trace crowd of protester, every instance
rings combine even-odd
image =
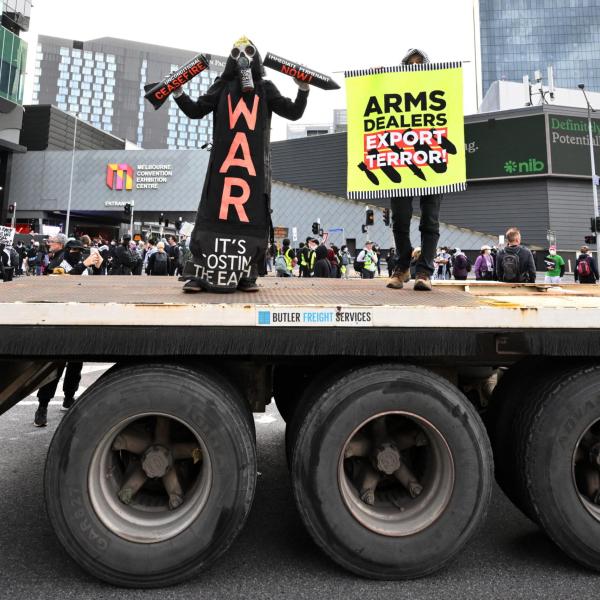
[[[185,236],[152,237],[145,241],[135,241],[126,235],[119,240],[111,240],[83,235],[76,240],[59,233],[40,240],[32,237],[27,243],[19,239],[11,248],[0,248],[0,269],[10,268],[14,276],[40,276],[48,274],[67,273],[73,275],[122,275],[183,276],[184,265],[190,254]],[[369,240],[352,256],[347,246],[325,245],[318,239],[309,236],[294,249],[287,238],[280,244],[275,243],[268,248],[263,272],[280,277],[307,277],[347,279],[351,277],[370,279],[382,275],[382,267],[386,269],[388,277],[392,277],[398,267],[398,255],[393,247],[385,254],[378,245]],[[470,279],[519,283],[535,283],[538,275],[533,254],[521,241],[521,235],[517,227],[506,231],[506,245],[500,249],[486,245],[482,246],[479,254],[473,262],[460,248],[440,247],[434,259],[433,281]],[[597,262],[588,246],[582,246],[576,258],[573,274],[576,282],[594,285],[600,278]],[[551,246],[544,260],[545,269],[544,283],[559,284],[565,274],[567,263],[558,253],[556,246]],[[406,274],[406,280],[415,279],[422,250],[417,247],[412,250],[409,270]]]
[[[58,233],[41,240],[32,237],[29,242],[18,241],[9,249],[5,249],[0,258],[4,266],[11,268],[15,276],[39,276],[66,273],[73,275],[133,275],[174,276],[181,275],[185,257],[189,254],[185,237],[168,236],[164,238],[152,238],[147,241],[135,241],[126,235],[119,240],[106,240],[100,237],[91,238],[85,234],[77,239]]]
[[[399,259],[394,247],[384,254],[379,246],[371,241],[366,241],[363,248],[353,258],[346,246],[325,246],[316,239],[309,237],[296,248],[292,248],[289,239],[284,239],[281,245],[275,244],[269,248],[266,261],[266,271],[275,273],[277,277],[347,278],[352,275],[368,280],[381,275],[382,265],[386,268],[388,278],[393,276]],[[538,276],[533,252],[522,244],[520,230],[511,227],[506,233],[506,245],[500,248],[484,245],[473,262],[460,248],[438,247],[434,261],[433,280],[460,280],[497,281],[511,283],[535,283]],[[581,283],[596,283],[600,278],[597,262],[587,245],[581,247],[576,259],[573,279]],[[551,246],[544,260],[544,284],[560,284],[566,272],[566,261],[558,254],[556,246]],[[412,251],[407,279],[415,279],[422,249],[416,246]]]

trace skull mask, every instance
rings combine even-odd
[[[230,54],[231,58],[236,61],[239,71],[242,92],[249,92],[254,90],[254,84],[251,65],[253,59],[257,53],[256,49],[249,39],[245,37],[241,37],[234,45]]]

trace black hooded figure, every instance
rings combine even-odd
[[[197,291],[232,292],[238,289],[245,291],[256,291],[257,265],[263,265],[270,229],[271,158],[270,153],[270,126],[272,112],[294,121],[304,114],[308,93],[308,85],[297,81],[300,89],[294,101],[282,96],[273,83],[263,78],[264,72],[260,55],[250,40],[242,37],[233,47],[223,72],[206,93],[195,101],[184,93],[174,94],[176,103],[189,118],[201,118],[213,111],[213,145],[190,245],[194,263],[186,265],[184,275],[191,278],[184,286],[184,291]]]

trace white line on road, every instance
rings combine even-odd
[[[254,417],[255,422],[259,424],[269,424],[277,421],[278,420],[274,417],[270,415],[262,414],[255,414]]]

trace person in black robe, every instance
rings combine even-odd
[[[192,292],[205,290],[217,292],[257,291],[258,265],[263,265],[271,226],[270,209],[271,178],[270,127],[272,112],[291,120],[298,120],[303,114],[306,107],[309,85],[296,79],[299,89],[295,101],[283,97],[273,83],[263,78],[264,70],[260,55],[250,40],[242,37],[234,46],[227,61],[224,71],[204,95],[194,101],[180,89],[172,95],[180,109],[190,118],[199,119],[213,112],[213,142],[207,171],[194,229],[191,235],[190,249],[194,259],[184,268],[184,275],[188,280],[182,289]]]

